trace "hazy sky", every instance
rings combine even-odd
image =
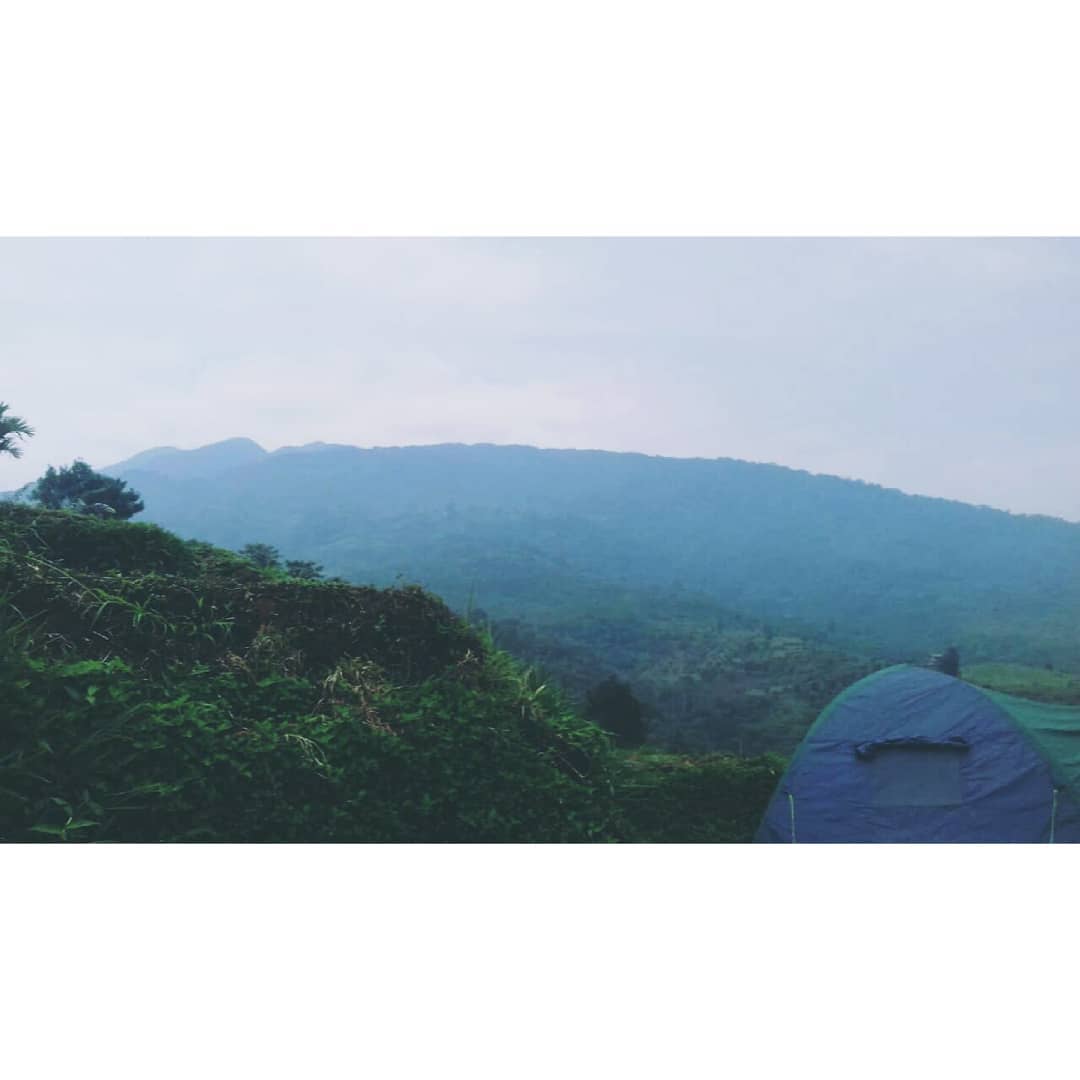
[[[1080,240],[553,240],[0,240],[0,396],[39,430],[21,461],[0,460],[0,491],[14,487],[78,456],[101,467],[154,445],[193,447],[232,436],[250,436],[269,449],[319,440],[368,446],[458,442],[516,443],[767,461],[1010,509],[1080,519]]]

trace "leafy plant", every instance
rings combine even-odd
[[[9,405],[0,401],[0,455],[6,454],[14,458],[21,458],[23,451],[22,447],[14,440],[23,440],[34,436],[35,432],[23,419],[8,412]]]
[[[581,717],[558,688],[496,648],[486,632],[462,624],[439,599],[414,586],[380,589],[286,578],[204,544],[186,544],[154,528],[20,506],[0,507],[0,681],[5,711],[0,733],[0,838],[10,841],[213,842],[580,842],[674,839],[745,840],[765,783],[752,764],[723,762],[684,767],[614,750],[611,736]]]

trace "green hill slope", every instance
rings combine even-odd
[[[539,667],[581,704],[588,690],[610,674],[629,684],[645,707],[649,721],[649,743],[695,753],[719,750],[740,754],[791,753],[822,708],[841,689],[884,663],[851,656],[818,645],[807,637],[722,608],[706,598],[685,593],[671,594],[658,590],[628,590],[615,586],[583,585],[578,588],[584,611],[491,621],[494,641],[508,652]]]
[[[259,571],[225,551],[180,539],[151,525],[104,522],[71,514],[0,505],[0,679],[5,709],[0,741],[0,838],[11,842],[50,838],[117,841],[522,841],[747,840],[778,773],[775,760],[657,758],[648,763],[614,752],[609,739],[421,588],[379,589],[291,580]]]
[[[241,465],[228,453],[215,472],[215,448],[166,454],[114,468],[144,494],[148,517],[178,532],[235,548],[250,541],[266,541],[353,580],[387,584],[399,577],[422,583],[461,609],[469,596],[495,618],[573,618],[587,610],[577,591],[583,582],[633,589],[685,589],[728,609],[811,626],[818,639],[844,651],[902,659],[921,658],[947,641],[957,641],[965,657],[1080,669],[1080,525],[905,494],[858,482],[738,461],[668,459],[629,454],[487,446],[441,446],[374,449],[318,445],[259,455],[251,449]]]

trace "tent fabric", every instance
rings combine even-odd
[[[992,691],[982,691],[985,695],[1010,714],[1048,761],[1059,785],[1067,789],[1080,801],[1080,708],[1074,706],[1056,705],[1020,699]]]
[[[798,748],[765,813],[755,840],[778,843],[805,842],[1080,842],[1080,708],[1032,702],[989,691],[935,671],[904,665],[881,670],[847,688],[823,711]]]

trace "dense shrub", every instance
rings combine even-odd
[[[203,546],[182,544],[166,534],[59,513],[7,514],[0,544],[0,678],[5,708],[0,738],[0,834],[4,839],[401,841],[590,840],[605,836],[612,811],[609,740],[454,618],[441,602],[417,588],[381,590],[285,579]],[[128,567],[140,542],[154,570],[103,568],[114,535]]]
[[[440,601],[416,587],[383,590],[287,578],[205,545],[186,543],[151,527],[105,522],[66,513],[4,507],[0,516],[0,836],[4,840],[196,841],[543,842],[748,839],[773,774],[769,763],[619,754],[607,734],[569,709],[561,694],[494,648],[488,636],[459,622]]]
[[[646,842],[750,842],[784,768],[785,760],[772,754],[748,759],[716,754],[693,757],[641,751],[624,756],[618,780],[622,840]]]
[[[192,545],[155,525],[100,519],[70,511],[48,511],[33,506],[0,500],[0,537],[17,553],[33,553],[72,569],[186,573],[194,569],[194,554],[202,545]]]
[[[602,739],[572,723],[569,736],[541,715],[523,721],[521,697],[513,683],[481,691],[451,673],[408,687],[392,687],[370,666],[347,693],[328,696],[327,685],[284,674],[251,680],[245,673],[173,672],[162,683],[141,678],[121,661],[60,662],[35,660],[9,652],[0,663],[0,683],[10,691],[0,743],[0,836],[9,841],[47,837],[131,841],[580,841],[601,838],[608,829],[612,801],[604,796],[608,756]],[[587,773],[565,765],[571,753],[587,763]]]

